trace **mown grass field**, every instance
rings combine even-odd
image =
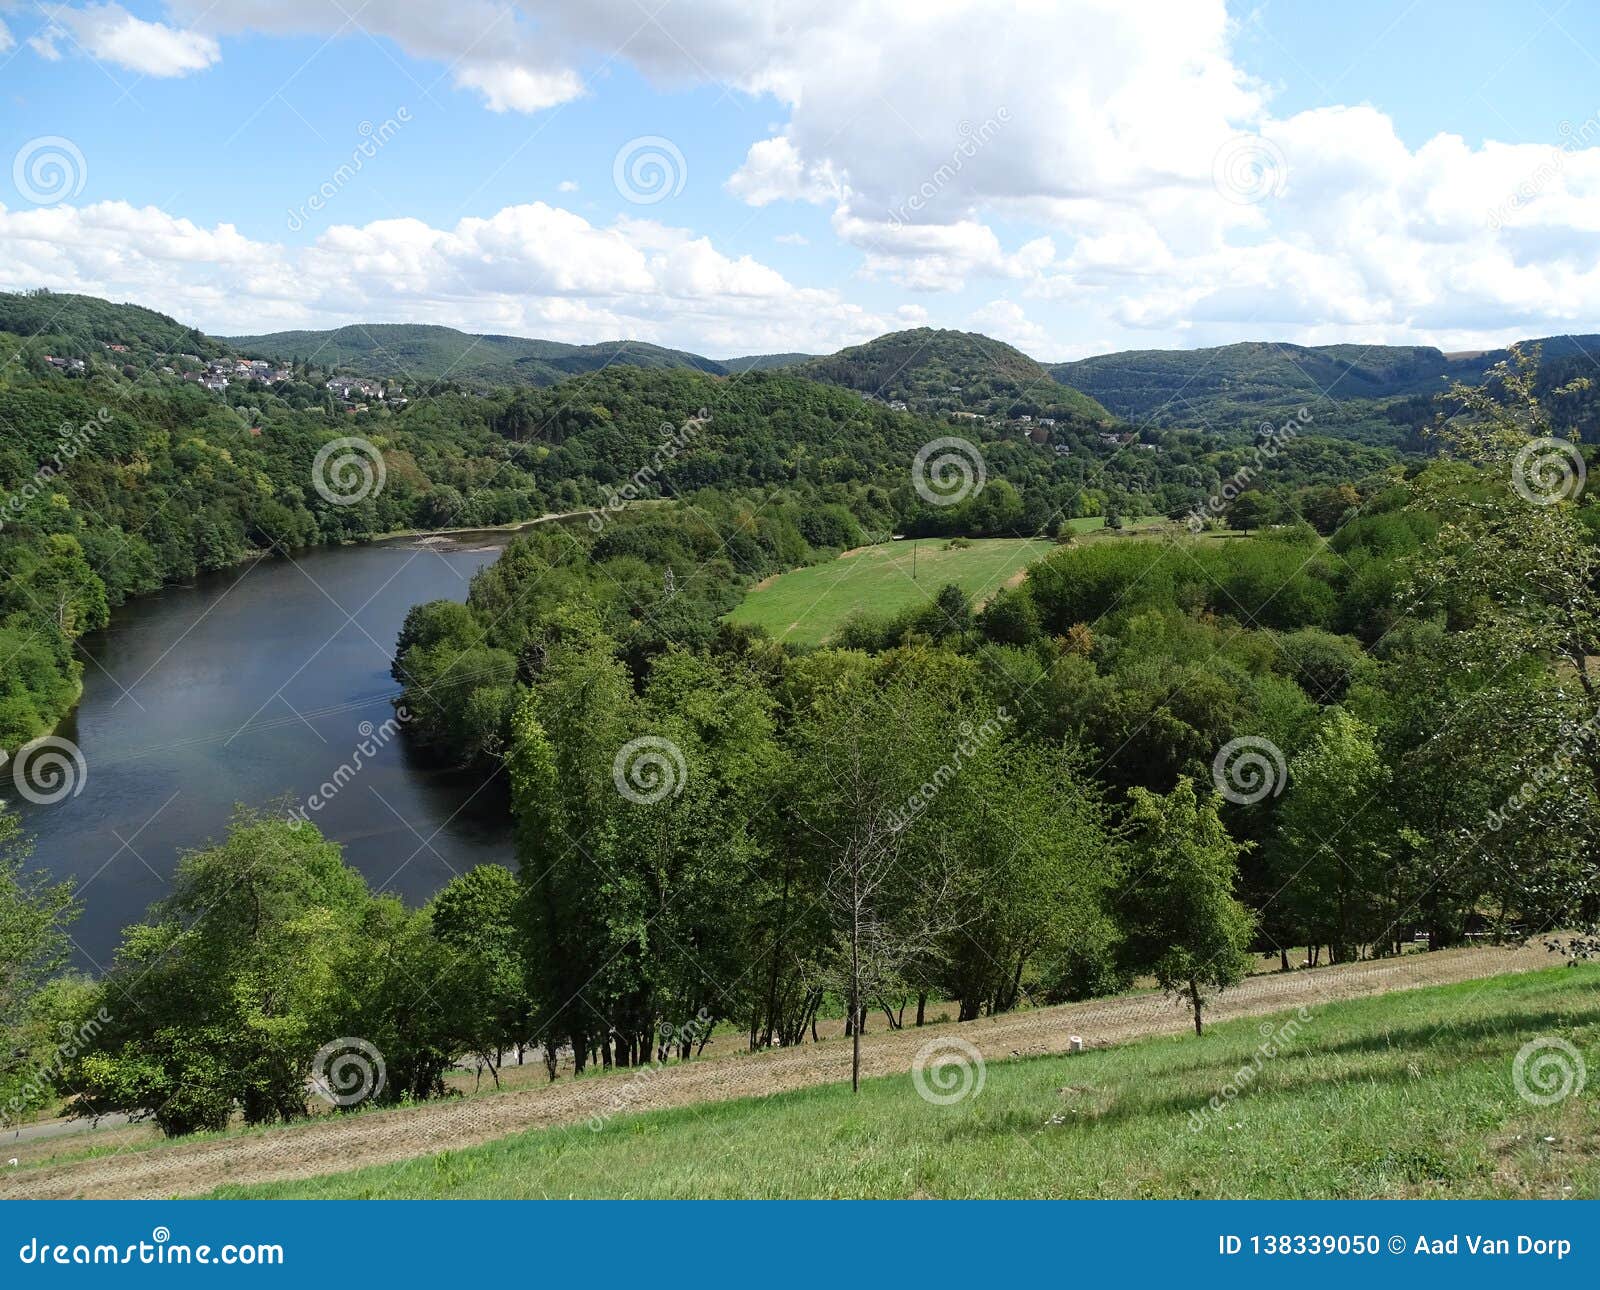
[[[223,1189],[218,1196],[319,1197],[1430,1197],[1494,1196],[1595,1197],[1600,1190],[1600,1090],[1594,1083],[1549,1106],[1533,1105],[1516,1092],[1512,1065],[1525,1042],[1553,1036],[1574,1044],[1600,1079],[1600,966],[1548,970],[1316,1006],[1308,1011],[1217,1024],[1204,1036],[1161,1037],[1074,1055],[990,1062],[977,1092],[946,1106],[924,1101],[910,1075],[868,1080],[856,1097],[843,1085],[615,1118],[596,1131],[586,1126],[540,1130],[397,1164],[261,1187]],[[1280,1051],[1263,1055],[1270,1032]]]
[[[1049,554],[1057,545],[1046,539],[972,539],[964,546],[952,546],[946,538],[923,538],[862,547],[825,564],[794,570],[759,583],[727,617],[728,621],[764,626],[772,636],[800,645],[821,645],[857,608],[876,614],[892,614],[930,603],[941,587],[954,582],[981,604],[1002,587],[1019,581],[1026,567]],[[1167,522],[1158,517],[1127,521],[1119,534],[1106,530],[1103,516],[1067,520],[1064,526],[1079,538],[1096,541],[1147,535],[1163,528]]]
[[[857,607],[879,615],[927,605],[944,585],[954,582],[975,599],[986,599],[1028,566],[1055,548],[1052,541],[1028,539],[975,539],[968,546],[951,548],[945,538],[926,538],[900,541],[862,548],[827,563],[790,571],[757,587],[727,616],[731,622],[764,626],[773,637],[801,645],[820,645]]]

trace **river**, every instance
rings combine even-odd
[[[299,806],[354,757],[365,764],[309,817],[376,889],[417,902],[475,863],[511,861],[510,827],[502,781],[428,766],[398,737],[366,740],[381,745],[370,760],[356,748],[393,716],[390,653],[405,614],[414,603],[439,598],[465,599],[471,574],[494,560],[511,534],[495,532],[421,541],[402,539],[361,546],[316,549],[256,562],[135,600],[114,611],[108,628],[82,638],[83,696],[73,715],[55,732],[79,747],[83,770],[73,795],[38,805],[6,793],[35,842],[34,865],[77,882],[83,914],[71,928],[75,965],[96,973],[108,967],[122,929],[168,892],[179,853],[223,838],[236,802],[265,809],[284,798]]]

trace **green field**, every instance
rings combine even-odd
[[[949,1106],[922,1101],[909,1075],[867,1080],[856,1097],[843,1085],[618,1118],[598,1133],[583,1126],[527,1132],[481,1146],[358,1171],[218,1194],[280,1197],[1410,1197],[1526,1196],[1594,1198],[1600,1188],[1600,1113],[1593,1081],[1600,1064],[1600,966],[1548,970],[1316,1006],[1277,1054],[1261,1057],[1268,1022],[1256,1017],[1216,1025],[1203,1036],[1162,1037],[1073,1055],[990,1062],[979,1092]],[[1521,1046],[1537,1038],[1560,1038],[1588,1057],[1591,1084],[1550,1105],[1534,1105],[1516,1092],[1512,1067]]]
[[[944,585],[954,582],[976,600],[987,599],[1021,570],[1055,549],[1053,541],[1028,539],[975,539],[966,547],[950,548],[948,538],[923,538],[862,548],[828,563],[787,572],[752,591],[727,617],[731,622],[764,626],[772,636],[798,645],[820,645],[858,607],[881,615],[928,604]]]

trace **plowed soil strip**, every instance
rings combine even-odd
[[[747,1056],[673,1065],[641,1075],[621,1071],[615,1075],[355,1116],[333,1116],[264,1133],[153,1148],[0,1175],[0,1198],[151,1198],[203,1194],[223,1184],[249,1184],[332,1173],[456,1149],[530,1129],[580,1123],[623,1106],[629,1112],[758,1096],[849,1079],[849,1047],[837,1041]],[[907,1073],[919,1048],[936,1035],[958,1035],[977,1046],[987,1061],[1065,1051],[1073,1034],[1092,1047],[1190,1028],[1190,1016],[1165,997],[1150,995],[1085,1002],[956,1024],[866,1035],[862,1044],[865,1076]],[[1554,966],[1557,961],[1543,947],[1466,949],[1250,978],[1212,1003],[1207,1020],[1220,1020]]]

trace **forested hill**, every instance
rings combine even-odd
[[[1014,347],[982,334],[926,328],[891,333],[800,365],[796,374],[848,387],[881,400],[905,402],[916,411],[968,411],[1005,416],[1044,415],[1086,422],[1110,422],[1116,419],[1101,404],[1083,394]]]
[[[1390,439],[1428,417],[1432,399],[1454,380],[1477,384],[1491,367],[1509,357],[1506,349],[1449,355],[1433,347],[1346,344],[1311,347],[1272,342],[1247,342],[1209,349],[1124,351],[1050,366],[1053,376],[1096,398],[1118,416],[1161,426],[1208,424],[1220,430],[1277,418],[1303,405],[1311,409],[1324,429],[1340,428],[1354,437]],[[1576,375],[1597,373],[1600,336],[1568,335],[1521,342],[1524,348],[1540,346],[1545,363]]]
[[[726,370],[721,363],[697,355],[634,341],[616,341],[580,346],[545,340],[499,335],[477,335],[442,326],[399,324],[357,324],[326,331],[290,331],[224,338],[238,351],[253,357],[313,362],[317,365],[416,383],[447,379],[463,386],[485,388],[518,385],[547,386],[567,377],[614,365],[650,368],[691,368],[719,375]]]
[[[741,356],[722,360],[722,366],[731,373],[792,367],[808,361],[819,356],[803,353],[794,352],[760,355]]]
[[[188,354],[201,358],[220,357],[227,348],[196,329],[150,309],[131,303],[120,304],[90,296],[48,292],[0,293],[0,331],[21,337],[55,337],[57,351],[73,357],[99,356],[109,344],[119,344],[139,353]]]

